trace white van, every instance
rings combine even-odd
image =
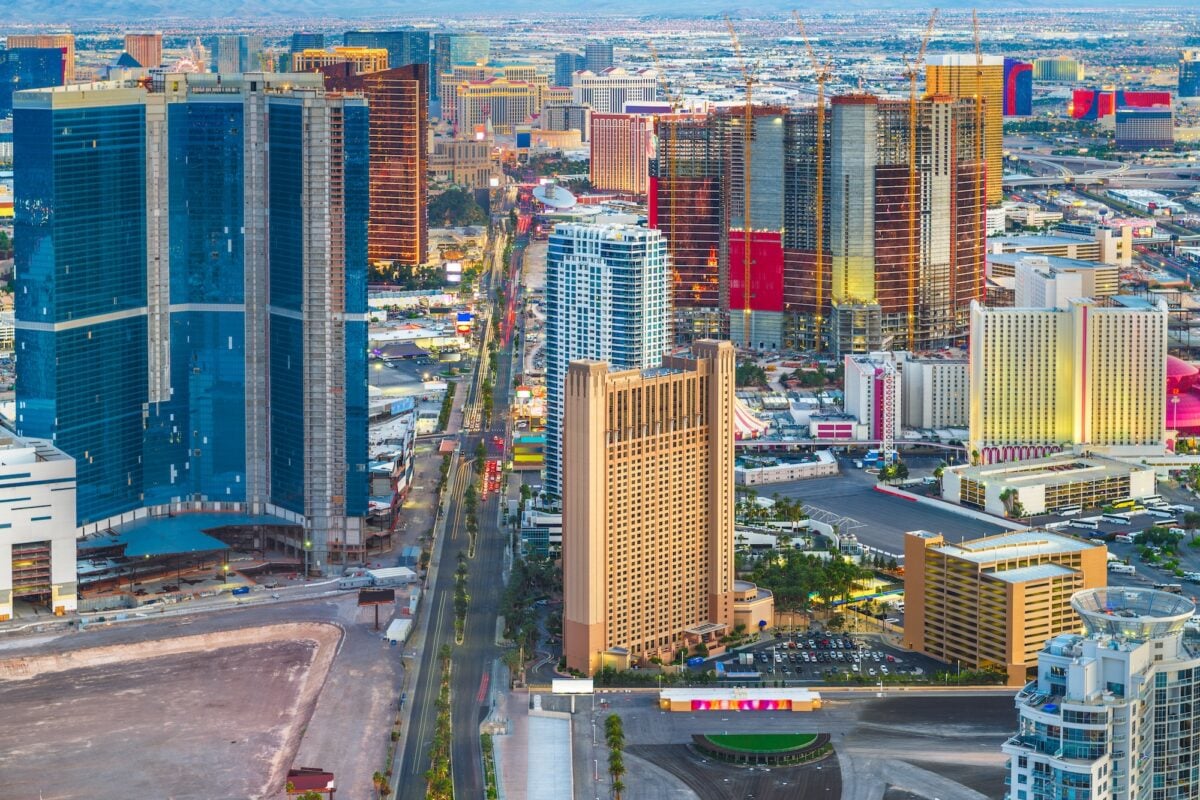
[[[1108,565],[1108,571],[1119,574],[1136,574],[1136,568],[1132,564],[1110,563]]]

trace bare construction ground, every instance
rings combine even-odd
[[[319,622],[275,625],[4,660],[0,661],[0,783],[11,797],[67,800],[103,797],[206,799],[275,797],[282,792],[287,773],[341,638],[340,627]]]

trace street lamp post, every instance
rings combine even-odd
[[[304,542],[304,577],[306,583],[309,576],[309,554],[312,544],[311,540],[306,539]]]

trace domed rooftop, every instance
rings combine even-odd
[[[1174,356],[1168,356],[1166,369],[1169,388],[1187,388],[1196,382],[1197,377],[1200,373],[1200,368]]]
[[[1078,592],[1071,599],[1072,606],[1081,617],[1090,635],[1102,634],[1137,641],[1167,637],[1182,632],[1185,624],[1195,612],[1195,604],[1183,596],[1151,589],[1122,587],[1107,587]]]
[[[1200,435],[1200,367],[1173,356],[1168,356],[1166,366],[1167,378],[1166,382],[1167,394],[1166,420],[1168,428],[1175,430],[1185,436]]]

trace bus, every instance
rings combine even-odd
[[[1165,499],[1158,495],[1151,495],[1140,498],[1140,500],[1144,505],[1149,506],[1163,504]]]
[[[1124,509],[1132,509],[1137,505],[1137,501],[1131,498],[1125,499],[1112,503],[1112,507],[1119,510]]]
[[[1061,516],[1067,517],[1076,516],[1082,513],[1082,506],[1069,506],[1060,509],[1056,512]]]
[[[1130,520],[1129,515],[1118,513],[1104,513],[1101,518],[1104,521],[1119,524],[1128,524]]]
[[[1079,520],[1073,520],[1068,523],[1068,527],[1086,529],[1091,530],[1095,530],[1099,528],[1099,523],[1095,521],[1078,519]]]

